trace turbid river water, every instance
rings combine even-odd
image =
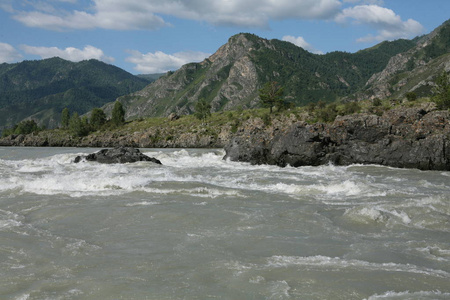
[[[222,160],[224,150],[140,149],[146,154],[161,159],[162,166],[147,162],[119,165],[101,165],[93,162],[71,163],[76,155],[92,153],[98,149],[66,148],[0,148],[0,299],[241,299],[450,299],[450,172],[400,169],[370,165],[303,167],[299,168],[252,165]]]

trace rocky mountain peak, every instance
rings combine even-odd
[[[243,56],[247,54],[252,50],[254,46],[254,42],[248,39],[248,34],[241,33],[233,36],[229,39],[227,43],[222,46],[212,55],[208,59],[213,63],[224,60],[228,62],[235,59],[239,59]]]

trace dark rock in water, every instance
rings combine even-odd
[[[77,156],[74,162],[77,163],[84,159],[87,161],[95,161],[99,163],[109,164],[120,163],[131,163],[141,161],[147,161],[152,162],[158,164],[162,164],[158,159],[150,157],[141,153],[139,149],[130,147],[117,147],[119,148],[108,149],[104,149],[96,153],[93,153],[86,156]]]
[[[274,132],[254,125],[248,126],[234,136],[225,148],[226,154],[225,158],[235,161],[249,162],[253,164],[269,164],[281,166],[314,166],[332,163],[336,165],[365,164],[376,164],[404,168],[415,168],[423,170],[450,170],[450,113],[446,111],[437,111],[432,107],[401,108],[389,111],[382,116],[367,114],[358,114],[339,117],[331,124],[308,124],[304,122],[298,122],[282,132]]]

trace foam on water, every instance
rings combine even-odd
[[[346,166],[294,167],[261,166],[223,160],[223,150],[142,150],[145,154],[160,159],[162,166],[147,162],[131,164],[104,165],[91,162],[72,163],[76,156],[91,153],[95,150],[67,149],[65,154],[47,155],[44,149],[38,149],[35,158],[16,159],[11,155],[0,161],[0,298],[6,294],[10,299],[74,299],[83,298],[110,299],[114,298],[135,299],[201,299],[205,297],[223,299],[445,299],[450,291],[447,284],[450,279],[450,250],[447,237],[450,230],[450,188],[447,184],[449,172],[428,172],[362,165]],[[58,153],[58,148],[48,153]]]
[[[0,231],[5,231],[14,227],[19,227],[23,225],[21,221],[22,218],[17,214],[13,213],[9,211],[5,211],[0,209]]]
[[[309,267],[324,268],[330,271],[338,271],[341,269],[346,269],[350,268],[367,270],[370,271],[393,272],[399,272],[419,274],[450,279],[450,273],[442,270],[425,268],[410,264],[388,263],[375,263],[359,260],[355,260],[353,259],[349,260],[337,257],[330,257],[318,255],[317,256],[303,257],[281,256],[274,256],[268,259],[268,265],[274,267],[308,266]]]
[[[450,293],[444,293],[438,290],[435,291],[430,291],[408,292],[410,291],[401,292],[389,291],[385,293],[380,295],[376,294],[364,300],[389,299],[396,300],[424,299],[432,299],[436,300],[441,299],[450,299]]]

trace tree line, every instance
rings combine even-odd
[[[106,115],[104,111],[99,108],[95,108],[91,111],[90,118],[86,116],[80,117],[78,113],[74,112],[71,116],[68,108],[64,108],[61,114],[61,123],[62,129],[66,129],[74,136],[82,137],[87,135],[92,132],[108,128],[115,128],[121,126],[125,123],[125,111],[120,101],[116,101],[113,108],[112,113],[111,119],[108,120]]]

